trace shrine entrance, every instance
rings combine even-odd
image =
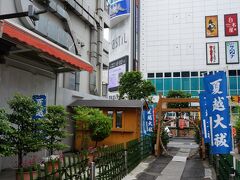
[[[167,103],[199,103],[199,99],[197,98],[163,98],[162,95],[159,95],[159,100],[156,109],[156,119],[158,119],[157,128],[157,135],[156,142],[155,155],[158,156],[160,155],[160,150],[162,147],[163,151],[167,152],[161,141],[162,127],[165,127],[169,125],[173,125],[173,127],[175,122],[176,127],[170,128],[172,129],[170,130],[175,129],[175,133],[174,131],[172,131],[173,135],[178,136],[186,136],[186,135],[192,136],[190,132],[186,133],[185,126],[188,125],[192,127],[196,132],[197,130],[201,139],[201,132],[197,123],[196,122],[196,117],[190,115],[190,113],[198,113],[200,110],[200,108],[195,106],[194,107],[184,108],[167,108]],[[175,119],[168,120],[163,116],[168,112],[174,112],[177,114],[181,114],[180,118],[176,115]],[[184,113],[188,113],[188,119],[186,115],[184,118]]]

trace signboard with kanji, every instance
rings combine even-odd
[[[239,45],[238,41],[228,41],[226,42],[225,43],[226,59],[226,63],[229,64],[238,64],[239,62]]]
[[[225,31],[225,36],[237,36],[238,34],[238,25],[237,14],[228,14],[224,15]]]
[[[144,110],[144,114],[142,118],[142,134],[145,135],[151,135],[153,133],[154,127],[154,105],[149,105],[149,110]]]
[[[203,80],[204,82],[204,87],[206,94],[206,101],[208,113],[208,116],[210,124],[211,149],[210,153],[215,154],[229,154],[232,149],[232,136],[230,124],[230,114],[228,101],[227,94],[227,82],[226,73],[222,71],[218,72],[216,72],[213,74],[205,75]]]
[[[47,100],[46,95],[33,95],[32,98],[39,106],[38,110],[36,114],[36,115],[33,116],[33,119],[43,118],[45,113],[46,113],[46,106]]]
[[[210,43],[206,43],[206,53],[207,65],[214,65],[219,64],[219,46],[218,42],[208,42]]]

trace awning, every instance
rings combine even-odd
[[[57,45],[50,41],[31,31],[15,23],[5,20],[4,21],[0,21],[0,38],[2,33],[3,38],[5,36],[15,39],[18,41],[26,44],[36,49],[40,52],[46,53],[47,55],[52,56],[62,62],[72,66],[77,69],[80,70],[84,70],[90,72],[94,71],[93,70],[93,66],[88,62],[84,60],[78,56],[72,53]]]

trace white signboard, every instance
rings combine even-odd
[[[238,64],[239,62],[239,54],[238,47],[239,49],[238,41],[229,41],[225,43],[226,57],[226,63],[229,64]]]

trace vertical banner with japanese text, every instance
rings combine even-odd
[[[142,116],[144,116],[142,122],[142,135],[151,135],[153,133],[154,127],[154,105],[149,105],[149,110],[145,110],[143,111],[144,115]]]
[[[201,120],[202,132],[204,140],[204,143],[210,143],[210,125],[208,115],[206,100],[206,94],[205,92],[201,92],[199,95],[200,104]]]
[[[208,111],[208,115],[210,122],[210,126],[211,146],[211,153],[214,154],[229,154],[232,149],[232,142],[230,122],[230,118],[229,105],[227,95],[227,82],[226,73],[222,71],[221,71],[214,74],[205,75],[203,80],[204,82],[204,86],[206,94],[207,106]]]
[[[237,18],[238,20],[237,14],[228,14],[224,15],[225,33],[225,36],[237,36],[238,34],[238,23]]]

